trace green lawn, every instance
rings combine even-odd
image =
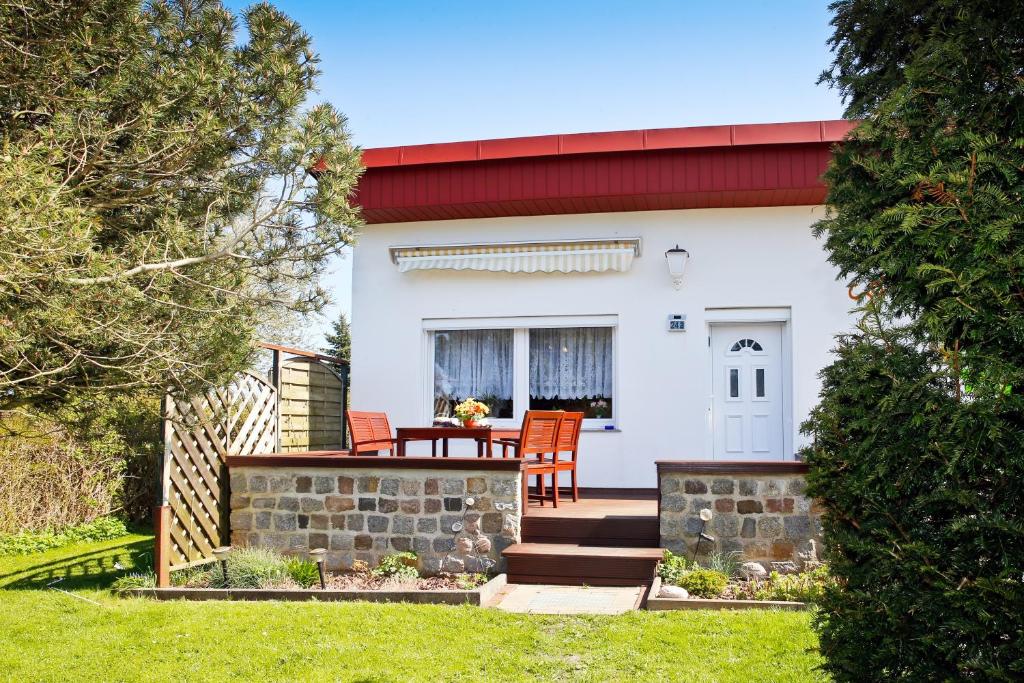
[[[807,614],[788,612],[640,612],[618,617],[551,617],[507,614],[480,608],[349,603],[174,603],[112,597],[104,588],[135,563],[148,563],[152,539],[138,535],[116,541],[67,547],[31,556],[0,558],[0,678],[15,681],[46,680],[223,680],[235,678],[270,680],[425,681],[540,680],[806,681],[823,679]],[[54,585],[101,604],[95,605],[45,587],[59,577],[64,579]]]

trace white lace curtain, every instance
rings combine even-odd
[[[606,327],[570,328],[530,329],[530,397],[548,399],[555,398],[570,399],[612,397],[612,328]]]
[[[434,392],[436,398],[463,399],[473,397],[481,400],[492,397],[511,401],[513,388],[513,330],[498,330],[463,330],[439,331],[435,333],[435,353]]]

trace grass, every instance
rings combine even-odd
[[[106,589],[117,576],[149,565],[151,538],[134,534],[116,541],[76,545],[28,556],[0,558],[0,679],[13,681],[58,680],[226,680],[231,679],[381,681],[581,680],[792,681],[825,680],[815,668],[820,662],[807,613],[771,611],[725,612],[636,612],[621,616],[568,617],[517,615],[470,607],[352,603],[296,603],[168,602],[115,598]],[[60,578],[54,586],[72,591],[77,598],[45,587]]]

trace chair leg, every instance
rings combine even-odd
[[[575,466],[571,471],[570,469],[571,478],[572,494],[573,502],[578,502],[579,498],[578,495],[577,478]]]
[[[546,496],[544,483],[543,479],[543,475],[536,475],[536,483],[539,496],[540,504],[542,506],[544,506],[545,496]]]
[[[553,503],[553,507],[557,508],[559,503],[558,471],[556,470],[552,472],[552,483]]]

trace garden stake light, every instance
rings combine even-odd
[[[222,571],[222,575],[225,587],[228,583],[227,572],[227,560],[232,550],[232,546],[221,546],[214,549],[213,553],[215,557],[220,563]]]
[[[697,543],[695,544],[691,562],[695,562],[696,557],[698,553],[701,542],[705,540],[713,544],[716,540],[711,536],[704,533],[706,523],[712,519],[712,512],[710,508],[706,508],[701,510],[699,514],[702,523],[698,537]]]
[[[310,551],[309,556],[316,562],[319,576],[321,590],[326,590],[325,575],[325,563],[327,550],[324,548],[317,548]]]

